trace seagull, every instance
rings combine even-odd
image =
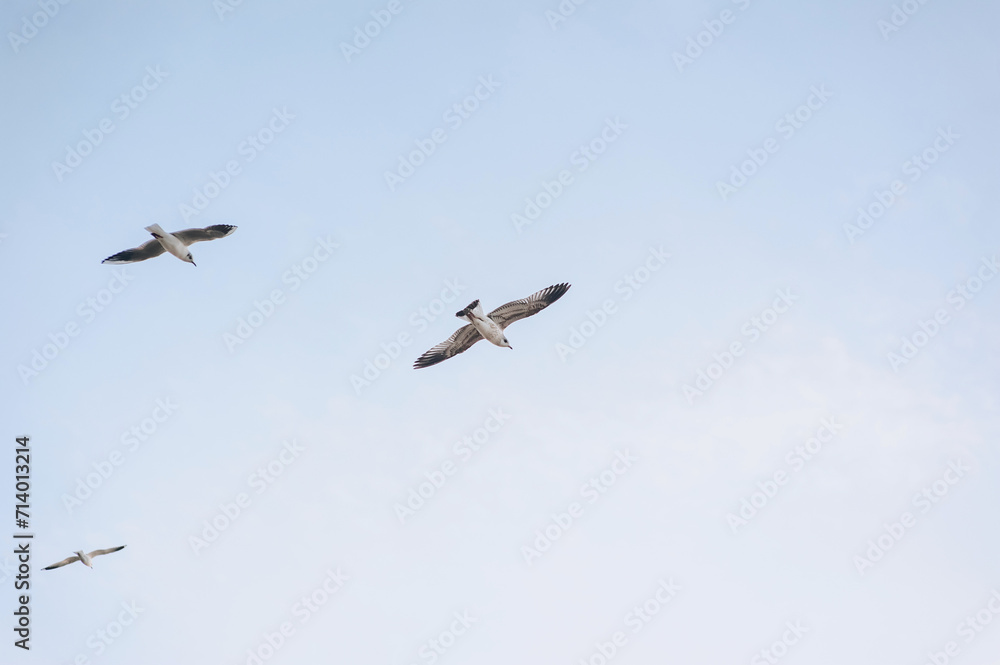
[[[86,554],[81,551],[76,551],[73,556],[67,558],[61,561],[44,568],[44,570],[49,570],[64,566],[79,560],[92,569],[92,558],[98,556],[116,552],[124,548],[125,545],[106,549],[98,549]]]
[[[233,233],[237,227],[230,225],[215,225],[204,228],[197,228],[187,229],[171,233],[166,232],[157,224],[145,227],[155,238],[137,247],[122,251],[105,259],[102,263],[119,264],[133,263],[146,260],[160,255],[165,251],[186,262],[196,265],[187,246],[197,242],[207,241],[225,237]]]
[[[483,338],[500,347],[512,348],[503,332],[511,323],[536,314],[564,295],[571,285],[565,282],[542,289],[528,297],[502,305],[485,316],[478,299],[456,314],[458,318],[468,321],[470,325],[463,326],[449,338],[426,352],[415,361],[413,368],[417,369],[434,365],[465,351]]]

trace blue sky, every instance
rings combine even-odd
[[[616,662],[922,663],[947,647],[962,664],[993,663],[1000,627],[964,623],[1000,610],[997,556],[998,303],[996,208],[988,200],[997,179],[997,8],[971,2],[906,4],[913,13],[892,32],[893,3],[586,2],[557,22],[558,2],[261,3],[248,0],[223,13],[209,0],[158,5],[17,2],[3,6],[3,178],[0,252],[6,323],[0,330],[8,497],[13,491],[13,437],[32,436],[32,651],[3,646],[6,663],[116,663],[261,662],[600,662],[614,645]],[[452,313],[478,297],[488,309],[563,281],[574,285],[557,304],[506,331],[515,351],[480,344],[443,364],[415,372],[412,361],[458,328]],[[233,223],[232,237],[192,246],[197,268],[167,256],[121,268],[100,261],[145,241],[154,222],[169,230]],[[40,571],[74,549],[128,546],[94,565]],[[385,24],[357,54],[342,47],[379,17]],[[860,234],[844,229],[877,202],[888,210]],[[17,604],[7,554],[0,558],[4,609]],[[401,519],[399,507],[422,486],[429,499]],[[514,223],[532,202],[545,204],[530,224]],[[231,339],[248,318],[259,324],[237,345]],[[420,163],[390,186],[401,159]],[[326,599],[303,617],[302,596]],[[227,523],[205,544],[205,522]],[[634,607],[661,608],[639,625]],[[868,542],[891,542],[881,559]]]

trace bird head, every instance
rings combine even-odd
[[[502,341],[502,346],[503,346],[512,350],[513,347],[510,344],[508,340],[507,340],[505,336]]]
[[[184,260],[196,266],[195,262],[193,260],[192,254],[189,252]]]

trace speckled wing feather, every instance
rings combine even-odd
[[[512,323],[535,314],[547,307],[564,295],[571,285],[567,283],[562,283],[545,288],[526,298],[510,302],[499,307],[492,311],[488,316],[503,329]]]
[[[470,324],[459,329],[447,340],[435,346],[420,356],[414,363],[414,369],[434,365],[465,351],[477,342],[483,339],[482,335]]]

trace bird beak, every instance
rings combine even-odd
[[[192,265],[194,265],[196,268],[196,264],[193,260],[191,261]]]

